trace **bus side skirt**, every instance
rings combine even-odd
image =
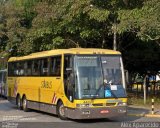
[[[28,108],[36,110],[38,110],[49,113],[54,114],[56,114],[56,105],[43,103],[39,102],[31,101],[29,101],[27,102]]]

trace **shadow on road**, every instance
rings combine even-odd
[[[117,117],[106,119],[95,119],[81,120],[72,120],[78,123],[95,123],[110,122],[133,122],[141,118],[142,118],[143,114],[145,114],[149,113],[149,110],[144,108],[130,107],[128,107],[128,114],[126,116],[122,117],[117,116]]]
[[[9,111],[13,109],[17,109],[17,107],[9,102],[8,101],[6,98],[0,98],[0,104],[1,108],[0,106],[0,111]]]
[[[117,115],[117,117],[106,119],[92,119],[78,120],[68,119],[68,121],[72,121],[76,123],[81,123],[86,124],[88,123],[93,124],[97,123],[101,124],[99,123],[112,122],[110,123],[115,122],[120,122],[135,121],[139,119],[140,118],[142,117],[140,116],[130,116],[118,117]],[[17,110],[17,107],[9,102],[5,99],[0,99],[0,111],[10,111]],[[128,107],[128,114],[144,114],[149,113],[149,110],[144,108],[130,107]],[[35,110],[31,110],[28,112],[27,116],[29,113],[30,112],[36,112],[39,116],[39,114],[46,115],[52,117],[54,117],[58,119],[58,116],[53,114],[48,113]]]

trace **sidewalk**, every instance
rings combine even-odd
[[[151,117],[155,117],[160,118],[160,108],[156,109],[158,108],[155,108],[154,113],[153,115],[151,109],[151,108],[146,107],[142,106],[138,106],[130,105],[128,107],[128,111],[127,115],[130,116],[136,116]]]

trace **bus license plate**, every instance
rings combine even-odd
[[[103,114],[109,113],[109,111],[107,110],[101,110],[100,113]]]

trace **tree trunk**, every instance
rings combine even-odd
[[[143,88],[144,91],[144,104],[146,104],[146,82],[147,74],[144,78],[143,85],[144,90]]]
[[[113,50],[117,50],[117,29],[116,31],[117,27],[116,29],[116,22],[113,26]]]
[[[138,97],[138,82],[135,84],[137,84],[136,93],[136,97]]]

